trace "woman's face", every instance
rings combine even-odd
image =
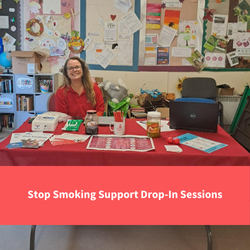
[[[80,62],[77,60],[72,60],[74,59],[70,60],[69,60],[67,64],[67,73],[68,77],[72,80],[71,81],[77,80],[82,77],[83,73],[82,67]]]

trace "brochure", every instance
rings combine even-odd
[[[225,147],[229,145],[225,144],[207,139],[188,133],[187,133],[177,137],[175,137],[180,139],[180,143],[194,148],[202,151],[207,153],[211,153],[215,151]]]

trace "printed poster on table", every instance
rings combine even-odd
[[[91,137],[86,149],[99,150],[104,150],[125,151],[129,151],[146,152],[155,149],[154,144],[152,138],[145,136],[125,135],[121,136],[111,135],[95,135]]]

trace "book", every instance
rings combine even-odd
[[[23,111],[28,111],[27,108],[27,97],[23,98]]]
[[[34,109],[33,101],[33,97],[27,97],[25,98],[26,102],[26,105],[27,111],[30,111]]]
[[[20,97],[17,93],[16,98],[16,107],[17,111],[20,111]]]
[[[24,104],[23,100],[25,97],[26,96],[21,96],[20,99],[20,111],[24,111]]]

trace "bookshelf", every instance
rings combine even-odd
[[[43,113],[48,111],[48,106],[49,100],[51,96],[57,88],[60,76],[60,74],[36,74],[32,75],[20,74],[2,74],[0,77],[4,81],[8,81],[11,87],[9,87],[9,93],[2,93],[2,88],[0,94],[0,105],[1,123],[3,130],[13,130],[18,128],[25,121],[30,117]]]
[[[4,74],[0,75],[0,120],[1,124],[0,127],[1,127],[3,131],[10,131],[14,129],[14,122],[15,110],[14,91],[13,87],[14,79],[14,75],[12,74]]]

